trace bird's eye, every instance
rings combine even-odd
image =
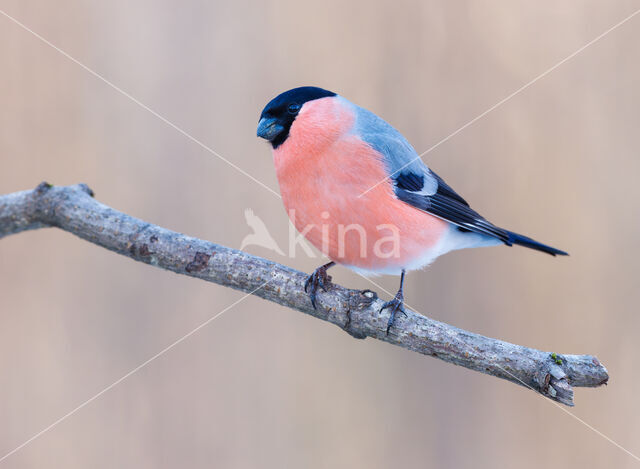
[[[296,114],[300,109],[300,105],[295,103],[293,103],[288,106],[288,112],[291,114]]]

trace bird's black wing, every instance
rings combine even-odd
[[[435,173],[430,170],[427,176],[437,179],[437,188],[435,193],[429,194],[422,191],[424,176],[414,174],[410,172],[403,172],[394,178],[396,196],[401,200],[415,207],[456,225],[463,231],[469,231],[494,237],[509,245],[511,244],[508,231],[495,226],[469,207],[469,204],[448,185]]]

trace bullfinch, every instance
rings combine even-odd
[[[469,204],[440,177],[423,163],[412,146],[395,128],[373,113],[328,90],[307,86],[289,90],[275,97],[262,110],[256,134],[270,142],[283,203],[296,230],[332,261],[314,270],[304,286],[315,309],[318,287],[326,291],[331,281],[326,271],[337,262],[365,275],[380,274],[400,275],[400,288],[392,300],[384,303],[380,312],[389,308],[388,334],[397,313],[404,313],[403,281],[406,271],[419,269],[433,262],[438,256],[457,249],[498,245],[519,245],[555,256],[567,253],[496,226],[470,208]]]

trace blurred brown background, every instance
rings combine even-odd
[[[636,467],[634,459],[542,397],[517,386],[369,339],[357,342],[335,327],[252,296],[1,463],[1,467],[130,468],[187,467],[261,468],[512,467]],[[420,153],[639,8],[640,1],[370,1],[282,2],[3,0],[0,8],[277,191],[269,147],[254,136],[258,115],[265,102],[284,89],[309,83],[331,89],[378,113],[404,133]],[[426,156],[425,160],[489,219],[571,252],[570,258],[555,259],[523,249],[493,248],[452,253],[407,278],[407,302],[421,312],[463,328],[544,350],[596,354],[610,370],[610,385],[596,390],[578,389],[573,413],[636,454],[640,454],[638,348],[639,184],[640,20],[637,16]],[[166,227],[236,248],[249,231],[243,213],[249,207],[266,222],[282,248],[287,244],[287,217],[277,198],[4,17],[0,15],[0,194],[34,187],[43,179],[59,185],[87,182],[104,204]],[[135,263],[57,230],[40,230],[0,240],[0,457],[240,297],[241,293]],[[309,272],[322,261],[301,255],[292,260],[257,247],[249,251]],[[341,267],[333,277],[345,285],[364,288],[372,285]],[[376,278],[389,291],[396,291],[396,277]]]

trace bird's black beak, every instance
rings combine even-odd
[[[257,132],[257,136],[265,139],[271,141],[275,139],[280,133],[284,131],[284,126],[283,126],[277,122],[277,118],[266,117],[262,117],[258,123]]]

